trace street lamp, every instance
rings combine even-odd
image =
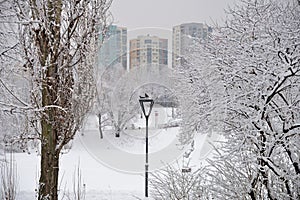
[[[145,94],[145,97],[140,97],[139,102],[142,109],[144,115],[146,119],[146,155],[145,172],[145,197],[148,197],[148,171],[149,167],[148,158],[148,121],[154,102],[154,100],[149,98],[148,95]]]

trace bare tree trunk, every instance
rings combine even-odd
[[[98,114],[98,120],[99,130],[100,138],[103,139],[102,123],[102,116],[100,112]]]
[[[64,134],[65,130],[61,117],[65,117],[56,108],[52,107],[56,105],[62,107],[69,108],[70,98],[67,92],[62,95],[60,93],[61,88],[59,87],[60,81],[58,70],[58,61],[60,37],[60,23],[62,7],[62,0],[58,0],[56,1],[47,1],[48,11],[48,19],[49,23],[53,23],[48,27],[51,34],[47,33],[43,29],[37,36],[36,41],[41,51],[40,62],[43,66],[47,66],[45,73],[45,77],[42,80],[42,106],[46,109],[41,119],[41,171],[39,183],[39,194],[38,199],[41,200],[45,199],[58,200],[58,184],[59,162],[59,156],[60,150],[58,147],[59,143],[58,138],[58,134]],[[68,76],[64,76],[64,74],[60,74],[61,78],[71,78]]]
[[[58,148],[58,136],[64,129],[62,128],[63,126],[59,120],[59,113],[53,108],[47,108],[41,120],[42,135],[41,142],[42,142],[41,149],[41,171],[39,183],[39,200],[41,200],[47,197],[52,200],[58,200],[58,184],[59,162],[59,154],[60,150]],[[57,67],[54,63],[51,67],[49,65],[47,72],[47,76],[44,81],[47,83],[42,84],[42,106],[45,107],[57,104],[57,100],[59,89],[57,85],[58,81],[56,75]],[[64,102],[67,106],[69,102]]]
[[[53,200],[57,200],[58,198],[58,183],[59,163],[59,153],[55,153],[55,146],[52,144],[47,143],[49,144],[42,146],[41,159],[41,173],[39,183],[39,200],[43,200],[46,196],[49,199]]]

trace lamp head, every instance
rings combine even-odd
[[[154,104],[154,100],[149,98],[140,98],[139,101],[141,107],[144,115],[147,119],[150,116],[152,108]]]

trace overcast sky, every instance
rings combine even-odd
[[[174,26],[182,23],[193,22],[201,22],[211,24],[216,21],[220,24],[222,23],[222,19],[224,19],[225,14],[224,9],[228,9],[228,5],[233,5],[236,0],[113,0],[111,11],[114,17],[114,21],[117,25],[126,27],[130,30],[138,28],[147,27],[158,27],[168,29],[170,29]]]

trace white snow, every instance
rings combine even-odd
[[[79,134],[73,141],[72,149],[67,154],[62,154],[60,162],[60,187],[61,191],[66,190],[72,191],[74,174],[79,164],[82,175],[83,183],[85,185],[86,199],[91,200],[95,199],[100,200],[112,200],[143,199],[144,191],[144,175],[145,157],[144,150],[145,140],[144,142],[145,129],[135,130],[123,135],[119,138],[115,138],[109,131],[106,131],[102,140],[99,137],[98,127],[93,123],[95,118],[91,117],[88,122],[87,128],[83,135]],[[149,150],[150,152],[149,157],[150,171],[158,169],[177,160],[182,160],[182,156],[184,149],[180,147],[177,139],[178,127],[158,130],[153,127],[149,130]],[[28,154],[26,153],[17,153],[14,155],[17,165],[19,180],[19,200],[29,200],[34,198],[39,176],[39,167],[40,157],[35,153]],[[196,169],[212,149],[209,143],[214,139],[216,139],[215,135],[210,137],[205,134],[199,134],[195,139],[195,149],[191,155],[191,167]],[[134,137],[135,134],[143,136]]]

